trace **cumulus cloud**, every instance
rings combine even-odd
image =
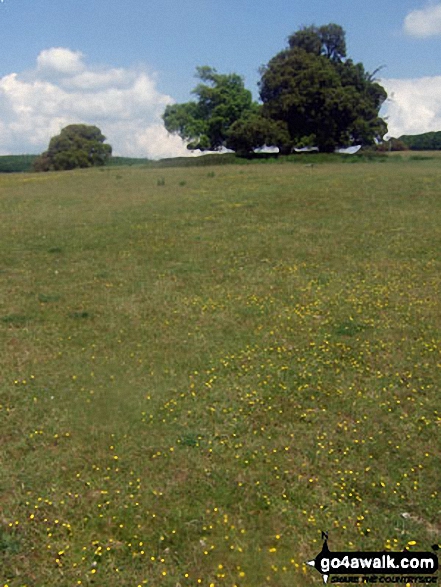
[[[441,35],[441,3],[429,4],[424,8],[411,11],[406,17],[404,23],[404,31],[408,34],[415,37],[423,38],[436,35]]]
[[[63,48],[51,48],[43,51],[38,55],[35,68],[31,71],[7,74],[0,79],[0,154],[19,153],[39,153],[46,149],[50,138],[68,124],[81,123],[97,125],[113,147],[115,155],[133,156],[155,158],[177,156],[190,154],[180,137],[168,135],[162,123],[161,116],[166,106],[174,102],[172,98],[158,91],[154,78],[141,68],[131,69],[89,66],[81,52]]]
[[[84,69],[83,55],[80,51],[75,52],[65,48],[53,48],[42,51],[37,58],[37,68],[40,73],[49,72],[69,75],[70,74],[74,74]]]
[[[387,118],[389,135],[396,137],[406,134],[418,134],[431,131],[441,131],[441,76],[413,79],[385,79],[380,81],[389,94],[381,114]]]

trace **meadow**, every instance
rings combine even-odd
[[[322,549],[321,531],[328,531],[331,551],[427,550],[440,541],[440,413],[439,390],[441,367],[441,169],[438,159],[393,158],[386,162],[320,163],[315,165],[259,164],[176,168],[118,167],[38,174],[0,175],[0,480],[0,587],[139,587],[292,587],[324,584],[319,573],[304,564]]]

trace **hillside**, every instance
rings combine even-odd
[[[35,155],[5,155],[0,157],[0,173],[22,172],[26,172],[31,170],[33,163],[37,156]]]
[[[304,564],[320,551],[322,530],[329,531],[329,545],[333,551],[424,551],[439,540],[441,305],[441,230],[440,167],[436,160],[394,159],[394,163],[295,165],[233,165],[161,169],[139,166],[0,176],[0,339],[5,352],[0,355],[0,506],[0,564],[2,584],[14,587],[91,585],[113,587],[146,585],[152,587],[306,587],[323,583],[319,573]]]
[[[402,135],[398,139],[407,145],[409,149],[413,150],[424,151],[437,150],[441,150],[441,131],[436,132],[429,132],[417,135]]]

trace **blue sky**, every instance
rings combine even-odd
[[[163,128],[160,116],[167,104],[189,100],[195,83],[194,72],[197,65],[211,65],[221,73],[234,72],[244,76],[246,85],[258,99],[258,69],[286,45],[287,36],[303,25],[336,22],[346,28],[348,55],[356,61],[361,61],[369,71],[384,65],[380,75],[392,99],[384,109],[392,135],[441,129],[441,3],[437,0],[370,0],[197,0],[4,0],[0,4],[0,154],[12,152],[40,152],[45,148],[50,137],[72,121],[98,124],[113,146],[116,154],[157,157],[186,153],[179,137],[169,137]]]

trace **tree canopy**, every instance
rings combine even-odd
[[[373,75],[366,72],[363,65],[346,58],[345,31],[338,25],[332,23],[321,27],[304,27],[289,37],[289,47],[276,55],[261,71],[260,96],[263,103],[263,115],[286,125],[293,145],[300,146],[316,146],[322,151],[333,152],[335,148],[356,144],[367,145],[381,139],[387,131],[386,123],[379,117],[379,111],[387,96],[385,89],[373,79]]]
[[[345,30],[339,25],[332,23],[319,27],[314,26],[304,27],[290,36],[288,41],[290,49],[302,49],[317,56],[323,55],[334,61],[340,61],[346,57],[346,49]]]
[[[253,153],[254,150],[267,146],[278,146],[281,152],[285,152],[290,149],[291,141],[286,126],[283,122],[273,120],[263,116],[261,107],[259,106],[251,113],[244,116],[233,123],[229,129],[225,146],[234,151],[241,156],[247,156]]]
[[[192,92],[198,99],[195,101],[167,106],[163,116],[166,129],[171,133],[179,134],[184,140],[190,141],[187,148],[201,150],[219,150],[226,146],[227,137],[231,125],[247,114],[251,114],[258,104],[253,104],[251,92],[244,87],[243,79],[238,74],[220,74],[213,68],[207,66],[197,67],[197,76],[201,81]]]
[[[281,153],[290,153],[294,147],[318,147],[320,151],[331,152],[337,148],[355,145],[370,145],[380,141],[387,131],[387,125],[379,115],[379,111],[387,96],[386,91],[362,65],[347,58],[345,31],[339,24],[331,23],[327,25],[303,27],[288,38],[288,47],[277,54],[262,68],[259,87],[262,104],[253,102],[251,92],[244,87],[243,79],[236,74],[223,75],[207,66],[197,68],[197,76],[201,81],[193,91],[196,101],[167,106],[163,117],[166,129],[170,132],[179,134],[188,144],[188,149],[219,150],[226,147],[242,154],[252,153],[254,149],[265,146],[276,146]]]
[[[104,142],[106,138],[98,127],[82,124],[72,124],[62,129],[59,135],[55,136],[50,140],[48,150],[42,153],[34,162],[34,171],[66,170],[70,169],[104,165],[108,160],[112,152],[112,147]]]

